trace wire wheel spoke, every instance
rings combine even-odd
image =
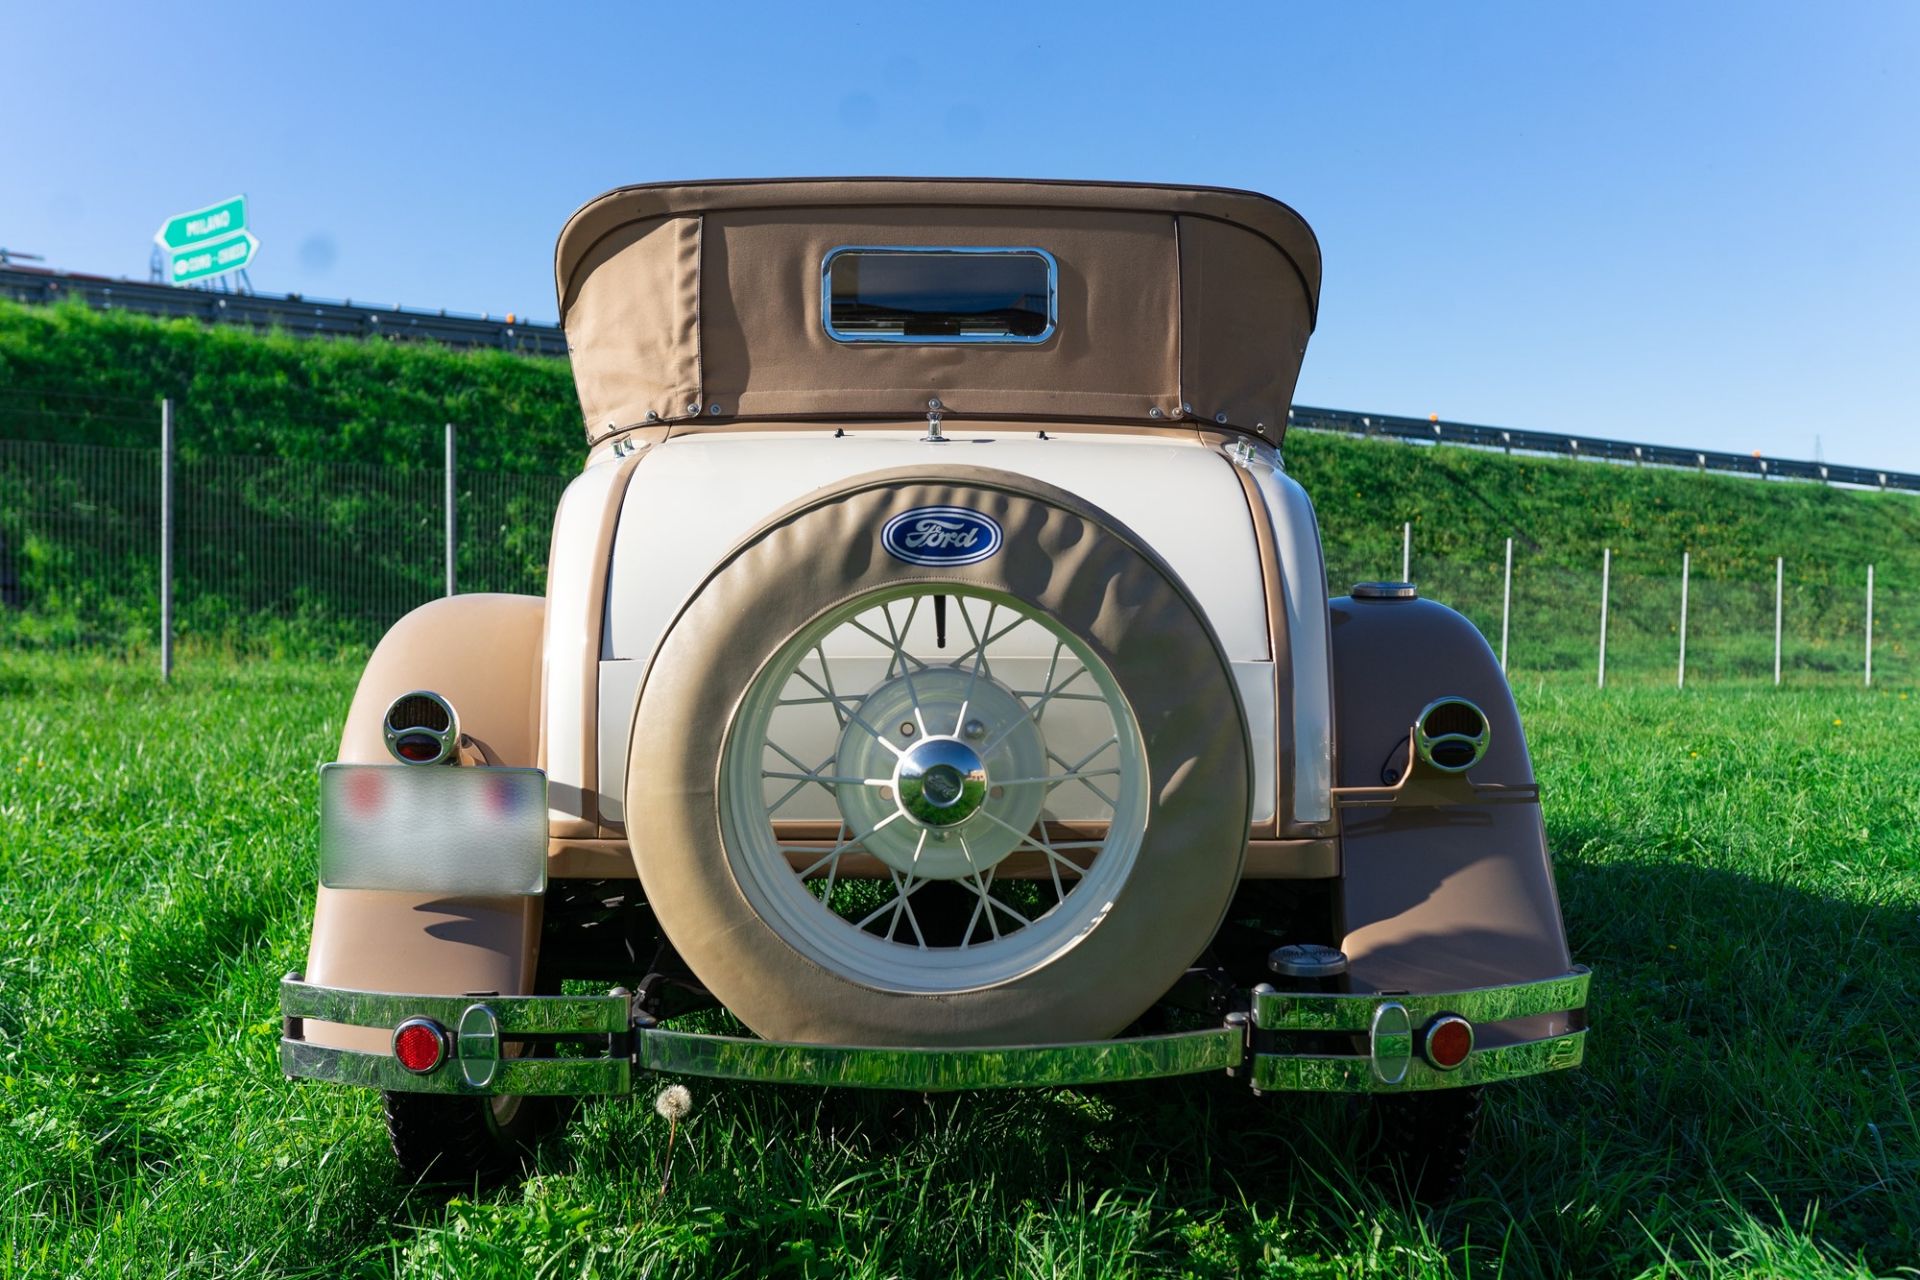
[[[892,651],[894,656],[889,659],[888,676],[892,676],[895,660],[898,660],[901,676],[909,695],[915,722],[923,736],[929,732],[920,698],[913,679],[912,664],[917,663],[924,671],[930,665],[909,657],[904,646],[904,637],[909,632],[921,597],[915,597],[909,608],[905,622],[896,630],[892,620],[891,604],[883,606],[882,613],[892,637]]]
[[[1049,666],[1049,686],[1040,696],[1038,700],[1027,707],[1027,714],[1036,727],[1040,725],[1047,705],[1062,695],[1067,688],[1081,677],[1089,674],[1089,669],[1083,664],[1055,685],[1051,683],[1053,664]],[[1019,727],[1017,722],[1003,728],[982,749],[982,755],[991,755]],[[1054,665],[1058,661],[1058,651],[1055,652]],[[1097,701],[1106,702],[1105,697],[1097,697]]]
[[[986,813],[989,820],[1018,836],[1027,847],[1042,853],[1047,857],[1049,870],[1055,874],[1057,886],[1057,866],[1064,865],[1077,876],[1084,876],[1087,869],[1062,855],[1059,850],[1062,846],[1028,832],[1021,831],[990,813]],[[1104,841],[1092,842],[1076,842],[1070,847],[1103,846]]]
[[[836,795],[835,785],[848,782],[865,785],[867,780],[843,778],[824,774],[824,770],[834,763],[832,756],[811,767],[769,738],[766,743],[767,747],[795,766],[797,772],[762,770],[763,779],[794,781],[794,785],[782,794],[780,798],[768,805],[769,814],[775,813],[810,783],[818,784],[831,796]]]
[[[858,847],[881,829],[891,824],[900,816],[896,813],[889,816],[863,834],[837,843],[816,862],[795,874],[803,883],[822,865],[830,865],[828,889],[830,893],[839,857],[846,852]],[[779,844],[778,848],[783,855],[788,852],[817,853],[816,845]],[[851,830],[842,824],[840,831]]]
[[[1063,782],[1069,780],[1078,782],[1110,808],[1117,808],[1117,799],[1104,791],[1088,779],[1093,777],[1118,775],[1121,771],[1117,768],[1097,771],[1084,770],[1084,765],[1117,743],[1117,737],[1111,737],[1078,760],[1070,763],[1049,748],[1048,753],[1049,760],[1062,766],[1065,771],[1060,777]]]
[[[830,665],[825,655],[823,646],[816,644],[813,651],[821,667],[823,680],[826,686],[828,700],[832,706],[838,723],[843,728],[847,722],[847,715],[834,689]]]
[[[884,734],[860,715],[857,709],[848,706],[846,700],[841,699],[825,686],[814,680],[803,671],[796,668],[794,675],[828,697],[839,711],[843,712],[848,719],[865,730],[881,745],[896,757],[902,754],[901,750],[887,739]]]

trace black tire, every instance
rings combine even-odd
[[[1484,1098],[1480,1086],[1371,1097],[1366,1102],[1366,1127],[1371,1157],[1369,1172],[1379,1184],[1426,1204],[1449,1200],[1459,1191],[1482,1115]]]
[[[403,1174],[413,1182],[486,1184],[514,1175],[525,1165],[534,1145],[556,1122],[560,1111],[555,1099],[540,1097],[480,1098],[423,1093],[387,1092],[382,1096],[390,1143]]]

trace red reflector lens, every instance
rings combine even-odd
[[[440,752],[440,744],[436,739],[423,735],[409,735],[399,738],[395,745],[399,754],[407,760],[417,762],[427,762],[433,760]]]
[[[395,1056],[407,1070],[417,1073],[431,1072],[441,1064],[446,1048],[444,1031],[435,1024],[426,1020],[414,1020],[402,1024],[395,1033],[393,1044]]]
[[[1428,1032],[1425,1047],[1427,1059],[1436,1068],[1450,1070],[1458,1067],[1466,1060],[1473,1048],[1474,1036],[1471,1024],[1464,1019],[1449,1015],[1438,1020]]]

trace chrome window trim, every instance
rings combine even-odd
[[[995,345],[1034,346],[1050,341],[1058,326],[1058,262],[1049,251],[1033,246],[876,245],[850,244],[833,247],[825,254],[821,266],[820,318],[823,330],[832,341],[846,345],[875,344],[903,344],[925,346],[962,345]],[[839,256],[849,253],[902,255],[977,254],[1039,257],[1047,266],[1047,324],[1038,335],[1024,336],[960,335],[933,337],[899,334],[852,334],[835,329],[832,320],[832,265]]]

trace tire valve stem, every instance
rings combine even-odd
[[[936,648],[943,650],[946,646],[946,609],[947,599],[946,595],[934,595],[933,600],[933,608],[936,636]]]

